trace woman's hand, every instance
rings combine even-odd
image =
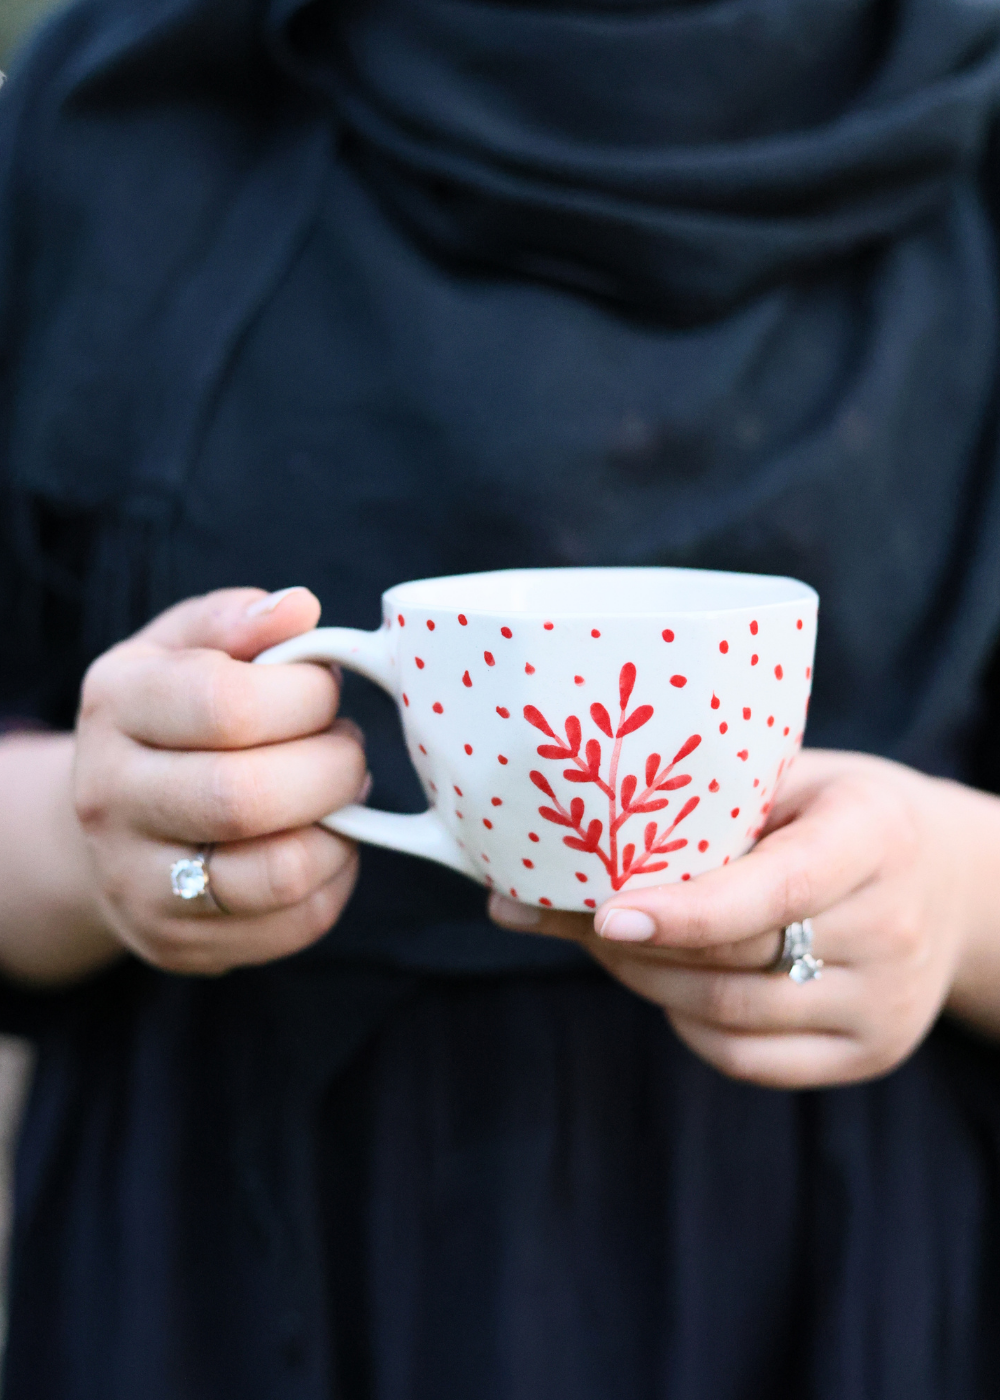
[[[0,869],[8,884],[0,899],[0,961],[10,975],[37,982],[70,980],[128,949],[162,970],[208,975],[294,953],[320,937],[339,916],[356,882],[357,856],[353,844],[314,825],[321,816],[361,796],[367,778],[361,735],[349,721],[336,720],[340,685],[331,670],[313,665],[254,667],[247,664],[259,651],[315,626],[321,609],[305,588],[270,595],[238,588],[183,602],[98,659],[84,678],[75,745],[65,736],[6,741],[0,748],[8,782],[19,786],[23,798],[17,820],[29,830],[2,833]],[[173,863],[210,845],[211,890],[219,905],[204,897],[185,902],[172,893],[170,873]],[[58,901],[46,892],[59,885]]]
[[[700,1056],[728,1075],[769,1086],[790,1088],[847,1083],[888,1072],[915,1048],[945,1006],[992,1035],[1000,1031],[1000,800],[873,757],[805,750],[784,781],[761,841],[740,861],[686,883],[620,893],[590,916],[535,910],[494,895],[489,908],[498,924],[578,941],[620,982],[662,1007],[679,1036]],[[825,963],[821,977],[801,985],[771,968],[780,954],[783,926],[809,917],[815,930],[815,954]]]

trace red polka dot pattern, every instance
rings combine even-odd
[[[759,658],[758,654],[754,653],[751,657],[751,666],[755,666],[759,663]]]
[[[756,636],[758,632],[758,624],[756,620],[752,620],[749,625],[750,634]]]
[[[719,642],[719,651],[723,654],[727,654],[729,650],[729,646],[728,641],[724,640]]]
[[[671,629],[667,628],[662,631],[661,635],[664,642],[669,643],[673,642],[675,639],[675,632]]]
[[[498,761],[502,766],[506,766],[508,763],[507,757],[502,754],[498,754]]]
[[[398,614],[398,622],[401,628],[405,626],[405,619],[402,614]]]
[[[415,657],[415,662],[418,669],[424,669],[425,663],[421,657]]]
[[[496,713],[502,718],[506,719],[510,718],[510,712],[506,707],[498,706],[496,708]]]
[[[491,804],[496,807],[502,806],[502,799],[498,796],[493,796],[491,799]]]
[[[587,898],[583,901],[584,905],[590,909],[596,909],[596,901],[591,898]]]
[[[426,622],[427,629],[433,632],[436,625],[434,621],[429,618]]]
[[[432,709],[434,713],[441,714],[443,713],[443,705],[439,702],[434,702]]]
[[[711,702],[711,708],[716,710],[719,708],[721,703],[718,697],[717,697],[713,691]]]
[[[545,630],[549,631],[553,630],[554,624],[550,621],[546,621],[543,625]]]
[[[742,712],[743,717],[744,721],[750,720],[751,716],[751,708],[744,706]]]
[[[712,779],[708,786],[708,790],[713,793],[715,793],[719,791],[720,786],[717,779]]]
[[[464,614],[460,613],[457,620],[462,627],[467,626],[468,622],[467,618]]]
[[[501,634],[504,638],[509,639],[512,637],[512,632],[510,628],[504,625],[501,629]]]
[[[544,897],[540,897],[539,901],[538,901],[540,905],[551,908],[552,906],[552,901],[548,898]]]
[[[464,687],[471,688],[473,683],[469,671],[467,670],[463,674],[462,680]]]
[[[597,629],[591,629],[591,637],[596,639],[601,637],[601,632]]]
[[[527,858],[522,858],[522,863],[525,868],[529,869],[533,869],[534,865],[533,861]]]
[[[530,675],[535,674],[535,667],[529,663],[526,663],[525,668],[525,674]]]
[[[724,735],[728,730],[728,723],[724,721],[719,724],[719,732]]]
[[[674,687],[679,689],[684,687],[687,683],[687,677],[679,674],[676,674],[670,677],[670,684]]]
[[[698,848],[699,852],[703,853],[708,850],[709,846],[709,842],[707,840],[703,839],[698,842]]]
[[[463,747],[466,754],[471,756],[473,752],[473,748],[469,743],[465,743]]]
[[[777,664],[774,668],[775,677],[779,680],[783,680],[783,669],[781,665]]]
[[[484,651],[484,659],[487,666],[492,667],[496,666],[495,659],[492,653],[488,651]]]

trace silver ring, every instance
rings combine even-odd
[[[786,973],[798,985],[821,977],[824,964],[822,959],[817,959],[812,953],[814,934],[811,922],[808,918],[800,922],[795,922],[785,927],[781,952],[771,971]]]
[[[171,889],[175,896],[185,901],[203,898],[219,913],[227,913],[211,890],[209,864],[212,848],[208,847],[193,857],[185,857],[175,861],[170,870]]]

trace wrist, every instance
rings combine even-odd
[[[1000,1036],[1000,839],[1000,797],[953,783],[943,783],[953,800],[943,804],[944,819],[950,829],[953,860],[948,864],[953,877],[947,895],[954,903],[960,930],[954,974],[944,1009],[989,1035]]]

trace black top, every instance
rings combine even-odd
[[[491,4],[478,0],[371,0],[368,4],[89,0],[46,29],[0,96],[0,711],[68,725],[86,662],[175,598],[229,583],[309,584],[334,622],[376,627],[380,590],[405,578],[511,565],[682,564],[793,574],[815,586],[823,600],[809,741],[865,749],[985,786],[996,785],[996,699],[988,668],[1000,629],[1000,493],[994,408],[999,330],[992,138],[1000,99],[1000,6],[950,0],[728,0],[699,4]],[[994,1051],[946,1028],[880,1086],[781,1096],[726,1083],[680,1050],[660,1016],[591,971],[575,948],[493,930],[475,886],[430,864],[366,849],[360,887],[341,925],[306,955],[206,984],[128,964],[65,996],[1,995],[3,1024],[38,1035],[42,1053],[21,1156],[7,1397],[328,1396],[335,1381],[350,1393],[521,1396],[749,1396],[786,1394],[970,1396],[991,1362],[977,1336],[978,1308],[990,1306],[1000,1100]],[[377,805],[411,811],[421,800],[386,696],[351,680],[345,706],[367,729]],[[521,1234],[534,1241],[529,1270],[506,1265]],[[470,1118],[474,1152],[439,1130]],[[667,1131],[679,1103],[701,1128]]]

